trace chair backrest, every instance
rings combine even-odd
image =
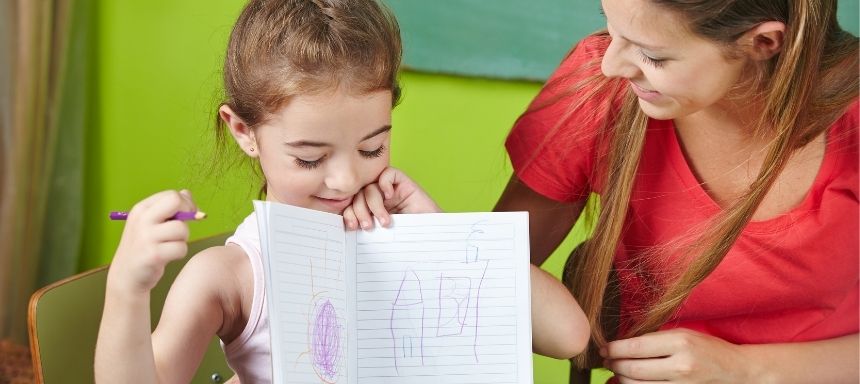
[[[94,383],[93,367],[95,346],[103,307],[107,272],[107,267],[101,267],[68,278],[44,287],[33,294],[29,302],[28,321],[30,344],[36,382],[49,384],[64,383]],[[232,375],[219,344],[216,336],[210,344],[192,383],[222,383]],[[188,258],[168,264],[162,279],[152,292],[151,301],[151,320],[153,325],[158,321],[168,289]],[[192,255],[208,247],[224,244],[227,234],[190,242],[188,255]]]

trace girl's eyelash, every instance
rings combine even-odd
[[[375,150],[371,151],[365,151],[361,150],[359,151],[362,156],[366,158],[377,158],[381,156],[384,152],[385,148],[385,146],[383,145],[381,146]]]
[[[320,159],[310,161],[299,158],[295,158],[295,162],[299,167],[311,170],[316,168],[321,165],[325,157],[318,158]],[[370,159],[380,157],[384,153],[385,147],[384,145],[372,151],[367,151],[359,150],[359,153],[364,157]]]
[[[318,167],[322,162],[323,158],[311,161],[301,159],[296,157],[295,161],[298,166],[302,168],[309,169],[314,169]]]
[[[644,63],[654,66],[656,68],[662,68],[664,64],[664,60],[662,59],[656,59],[648,56],[642,52],[640,51],[639,53]]]

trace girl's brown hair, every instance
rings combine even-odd
[[[786,26],[782,52],[760,68],[755,68],[755,84],[746,84],[750,89],[747,94],[761,101],[764,107],[754,130],[774,138],[767,149],[764,163],[756,179],[742,198],[726,209],[693,241],[682,242],[689,263],[664,283],[649,287],[653,302],[647,304],[643,313],[634,313],[625,335],[614,335],[617,318],[610,314],[619,310],[603,303],[617,301],[616,282],[612,281],[613,263],[624,228],[638,164],[643,147],[648,118],[639,107],[636,96],[628,90],[619,90],[619,82],[597,75],[583,83],[573,85],[567,94],[609,95],[608,103],[618,91],[624,93],[621,107],[600,109],[605,125],[598,138],[607,151],[604,158],[603,193],[600,198],[602,207],[591,238],[575,250],[565,267],[564,280],[584,310],[593,329],[588,352],[574,358],[578,368],[593,367],[601,362],[595,351],[613,337],[631,337],[654,331],[670,319],[695,286],[705,279],[722,260],[744,228],[793,153],[823,133],[858,95],[858,39],[842,30],[836,20],[836,0],[650,0],[656,4],[688,21],[687,27],[694,33],[724,46],[728,57],[737,49],[737,39],[758,24],[767,21],[782,21]],[[593,115],[593,111],[578,111],[584,104],[581,100],[573,104],[556,129],[569,124],[572,118]],[[656,257],[676,244],[671,244],[636,257]],[[527,113],[546,106],[542,104],[533,106]],[[591,69],[600,63],[590,63]]]
[[[301,94],[315,94],[340,88],[356,94],[362,94],[380,90],[390,90],[392,94],[392,105],[396,105],[400,96],[400,88],[397,77],[401,61],[402,51],[399,26],[390,10],[376,0],[251,0],[242,11],[230,35],[223,69],[224,99],[218,106],[227,105],[251,128],[258,126],[295,96]],[[219,116],[216,108],[215,118],[216,156],[221,157],[231,148],[228,129]]]

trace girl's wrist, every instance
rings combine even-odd
[[[109,269],[106,281],[106,294],[112,296],[129,300],[134,300],[144,298],[148,299],[151,289],[147,289],[145,285],[136,283],[135,278],[127,274],[113,273]]]

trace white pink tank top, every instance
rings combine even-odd
[[[272,374],[270,332],[265,290],[263,263],[261,253],[256,214],[252,213],[238,226],[234,234],[226,240],[227,244],[235,244],[241,247],[248,257],[251,264],[254,282],[252,304],[247,324],[240,335],[234,340],[228,344],[220,343],[223,349],[229,365],[238,376],[242,383],[266,384],[272,382]]]

